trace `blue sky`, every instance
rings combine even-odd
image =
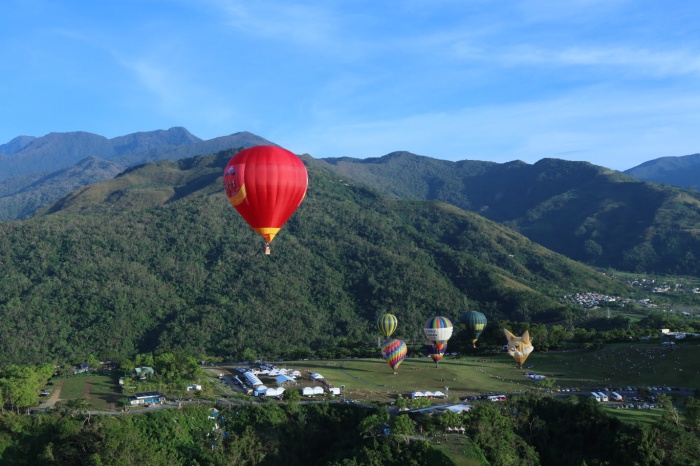
[[[203,140],[247,130],[289,149],[317,157],[378,157],[399,149],[444,160],[526,161],[530,164],[547,157],[586,161],[620,170],[663,156],[680,156],[700,152],[700,2],[669,0],[490,0],[319,1],[147,0],[93,1],[75,0],[3,0],[0,6],[0,145],[19,135],[42,136],[51,132],[86,131],[109,137],[182,125]]]

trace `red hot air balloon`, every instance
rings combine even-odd
[[[241,151],[231,158],[224,171],[224,184],[227,197],[238,212],[254,231],[265,238],[265,252],[269,255],[269,244],[302,202],[308,186],[308,176],[305,166],[298,156],[287,150],[276,146],[256,146]]]

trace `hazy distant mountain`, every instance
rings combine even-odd
[[[700,191],[700,153],[678,157],[665,157],[652,160],[625,171],[628,174],[640,180],[688,188],[692,188]]]
[[[596,266],[643,272],[699,274],[700,268],[700,192],[642,182],[628,175],[584,162],[573,162],[555,159],[544,159],[532,165],[519,161],[501,164],[489,162],[462,161],[458,162],[443,161],[404,152],[396,152],[380,158],[360,160],[347,158],[317,160],[319,165],[342,176],[362,182],[402,199],[440,200],[477,213],[515,229],[533,241],[568,257]]]
[[[111,179],[124,170],[123,165],[94,157],[88,157],[72,167],[58,171],[46,176],[38,178],[26,186],[8,195],[0,196],[0,215],[5,215],[0,220],[28,218],[41,209],[81,187],[105,180]],[[27,177],[22,179],[29,181],[31,179]]]
[[[205,141],[193,135],[183,128],[172,128],[168,130],[135,133],[110,139],[86,132],[52,133],[41,138],[19,137],[2,146],[5,155],[0,155],[0,221],[26,218],[80,187],[112,177],[127,167],[151,161],[166,159],[177,159],[216,152],[221,150],[272,143],[251,133],[241,132]],[[86,158],[92,160],[99,159],[110,164],[102,166],[102,170],[95,170],[97,164],[84,164]]]
[[[29,136],[18,136],[7,143],[0,146],[0,154],[6,155],[13,154],[19,151],[36,139],[35,137]]]

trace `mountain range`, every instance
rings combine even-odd
[[[320,354],[343,356],[343,349],[376,341],[375,321],[379,315],[390,311],[399,317],[398,335],[414,347],[422,348],[424,321],[438,313],[455,320],[468,308],[481,310],[491,319],[508,318],[537,322],[574,322],[582,316],[562,302],[563,295],[586,290],[629,296],[636,292],[616,280],[536,244],[511,229],[475,214],[441,202],[398,200],[322,168],[312,157],[302,156],[309,170],[309,190],[303,203],[272,243],[272,255],[262,254],[263,239],[254,234],[229,203],[222,188],[222,171],[235,149],[211,155],[149,163],[127,169],[113,179],[80,188],[30,219],[0,224],[0,365],[14,362],[35,363],[54,359],[76,361],[92,353],[108,358],[133,357],[134,353],[180,348],[190,353],[237,357],[251,347],[262,357]]]
[[[700,154],[696,153],[691,155],[676,157],[664,157],[648,161],[624,172],[640,180],[677,186],[682,187],[692,188],[696,190],[700,190]]]
[[[398,199],[437,200],[474,212],[518,231],[532,240],[566,256],[591,265],[629,271],[683,274],[700,274],[700,254],[700,216],[698,191],[683,188],[699,178],[691,176],[694,169],[700,169],[699,155],[653,160],[622,173],[584,162],[544,159],[534,164],[517,161],[502,164],[470,160],[451,162],[404,152],[395,152],[379,158],[361,159],[344,158],[314,159],[307,155],[308,163],[376,189]],[[5,221],[28,218],[81,187],[112,178],[127,168],[148,162],[166,159],[175,160],[226,149],[273,143],[250,133],[242,132],[204,142],[181,127],[164,131],[142,132],[110,139],[88,133],[52,133],[41,138],[21,136],[0,147],[0,219]],[[639,178],[654,181],[664,179],[664,185],[640,182]],[[682,173],[689,173],[685,184],[680,182]],[[671,186],[674,179],[680,187]]]
[[[273,143],[246,131],[208,140],[199,139],[184,128],[172,128],[168,130],[135,133],[110,139],[87,132],[51,133],[40,138],[20,136],[0,146],[0,221],[27,218],[79,187],[110,179],[126,168],[146,162],[167,159],[174,160],[201,154],[207,154],[235,147],[247,147]]]

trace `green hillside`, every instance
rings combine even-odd
[[[327,159],[312,162],[339,175],[373,187],[401,199],[439,200],[475,212],[518,231],[533,241],[566,256],[591,265],[635,272],[700,275],[700,193],[696,191],[641,182],[627,175],[585,162],[573,162],[555,159],[544,159],[532,165],[518,161],[501,164],[471,161],[450,162],[423,157],[405,152],[397,152],[378,159]]]
[[[272,256],[262,254],[262,239],[253,233],[230,205],[222,189],[221,173],[233,151],[210,156],[148,164],[131,169],[112,180],[80,189],[38,217],[0,225],[0,365],[11,362],[34,363],[55,359],[74,361],[92,353],[101,357],[117,357],[161,349],[183,348],[189,352],[236,357],[249,347],[270,358],[376,342],[375,318],[388,310],[399,317],[401,334],[420,342],[424,320],[438,313],[456,320],[466,307],[483,311],[490,319],[511,318],[557,322],[566,308],[559,301],[565,293],[588,291],[630,294],[620,283],[531,242],[506,227],[448,205],[434,202],[395,200],[347,182],[326,171],[311,167],[308,197],[272,244]]]

